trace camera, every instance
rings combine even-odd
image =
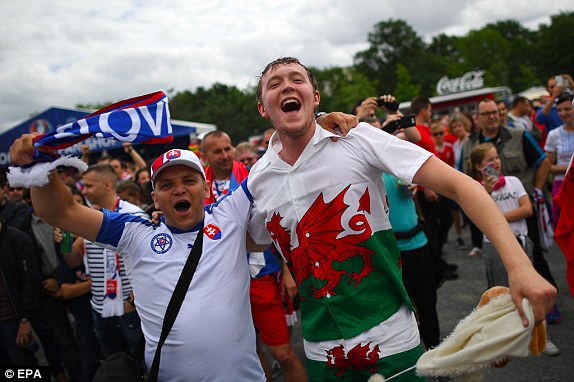
[[[388,110],[393,112],[397,111],[399,107],[399,103],[394,101],[392,102],[387,102],[385,101],[381,98],[377,98],[376,101],[378,106],[380,107],[384,107]]]
[[[404,116],[397,120],[390,122],[382,128],[386,133],[392,134],[398,129],[411,127],[416,125],[415,115],[413,114],[409,114]]]

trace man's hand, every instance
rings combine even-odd
[[[19,347],[25,347],[29,344],[32,339],[32,329],[31,324],[29,321],[25,322],[20,321],[19,324],[16,340],[16,345]]]
[[[316,121],[321,127],[333,133],[335,133],[334,129],[338,127],[342,135],[345,137],[350,130],[358,125],[358,119],[356,116],[339,112],[333,112],[320,117]],[[334,136],[331,140],[335,141],[338,139]]]
[[[42,288],[43,292],[52,296],[55,297],[57,293],[60,288],[58,281],[54,278],[47,278],[49,279],[45,279],[42,283]]]
[[[157,210],[155,211],[153,211],[151,217],[150,221],[155,225],[159,225],[160,223],[161,217],[163,217],[163,213],[161,211]]]
[[[294,299],[298,293],[298,288],[286,264],[283,262],[282,283],[282,288],[283,296],[287,295],[291,303],[293,303]]]
[[[539,324],[545,320],[546,313],[551,309],[555,301],[557,290],[536,272],[532,266],[526,266],[519,269],[517,268],[508,272],[510,290],[512,298],[522,320],[524,328],[528,326],[528,320],[522,309],[522,298],[528,299],[532,307],[535,319],[535,324]]]
[[[10,148],[10,156],[12,163],[20,166],[27,165],[33,163],[33,156],[34,150],[33,139],[40,134],[36,132],[36,133],[22,135],[20,138],[16,139]]]
[[[424,188],[423,191],[425,197],[428,202],[438,202],[440,197],[437,193],[427,188]]]

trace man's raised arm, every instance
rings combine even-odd
[[[94,242],[103,220],[103,216],[102,212],[83,206],[75,202],[69,189],[58,176],[57,172],[53,172],[50,176],[50,180],[48,184],[42,187],[31,187],[31,196],[35,213],[44,220],[51,225],[73,233]],[[32,155],[34,151],[33,140],[36,134],[25,134],[14,142],[10,149],[10,154],[12,162],[17,165],[27,165],[33,163]]]

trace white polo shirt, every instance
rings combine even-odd
[[[249,287],[250,279],[246,255],[246,229],[251,201],[251,197],[244,182],[239,188],[216,204],[205,207],[203,253],[180,311],[162,350],[159,377],[160,381],[264,381],[265,377],[255,350],[255,337],[249,301]],[[145,362],[150,369],[159,337],[167,306],[198,232],[198,227],[186,232],[162,224],[157,227],[140,218],[105,211],[104,220],[96,241],[108,248],[125,253],[125,264],[134,289],[136,304],[146,342]]]

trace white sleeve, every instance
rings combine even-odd
[[[356,128],[351,130],[348,135],[349,139],[356,139],[360,150],[356,150],[358,154],[363,156],[366,162],[384,172],[392,174],[396,177],[410,184],[413,180],[416,173],[420,168],[433,154],[422,148],[410,142],[398,138],[372,126],[366,123],[360,123]]]
[[[548,133],[547,139],[544,148],[544,150],[548,152],[555,153],[557,152],[557,148],[559,136],[559,129],[561,128],[556,128]]]

